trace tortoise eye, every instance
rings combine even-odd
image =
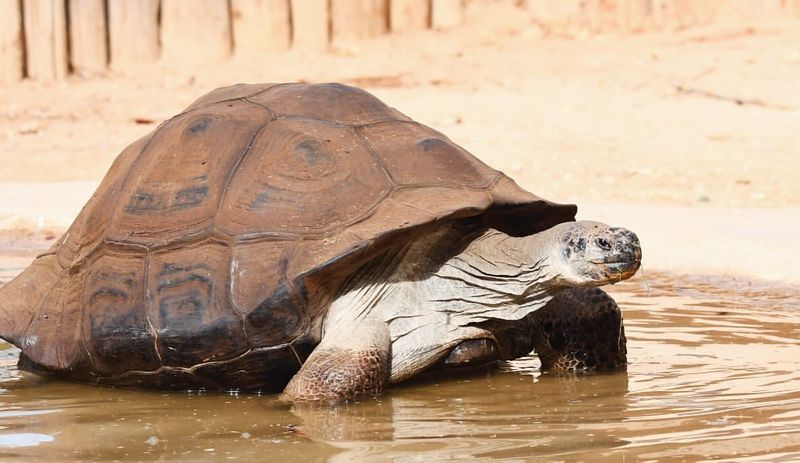
[[[601,237],[596,239],[596,244],[602,249],[606,250],[610,250],[611,246],[608,240],[604,238]]]

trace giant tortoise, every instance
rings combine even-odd
[[[638,240],[632,232],[594,222],[574,222],[575,206],[550,203],[518,187],[510,178],[484,164],[442,134],[412,120],[362,90],[339,84],[243,84],[214,90],[125,149],[67,232],[15,279],[0,290],[0,336],[21,348],[21,366],[82,382],[131,387],[285,392],[287,400],[346,400],[372,393],[434,367],[508,358],[554,347],[546,366],[574,366],[592,356],[618,365],[624,358],[618,307],[601,291],[592,287],[627,279],[638,269],[641,255]],[[570,351],[563,326],[600,311],[618,320],[599,336],[612,352],[592,352],[592,343]],[[555,309],[541,311],[559,320],[560,332],[520,333],[519,327],[552,299]]]

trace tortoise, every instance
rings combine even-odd
[[[551,346],[554,357],[544,365],[572,369],[625,363],[618,307],[596,287],[630,277],[637,271],[642,253],[635,233],[595,222],[574,221],[577,207],[549,202],[522,189],[506,175],[485,165],[439,132],[415,122],[363,90],[340,84],[240,84],[212,91],[123,150],[72,225],[56,243],[0,291],[0,336],[21,349],[20,367],[83,382],[122,387],[283,392],[285,399],[339,401],[374,393],[428,369],[522,356],[536,345]],[[575,347],[564,339],[564,324],[585,320],[588,312],[619,320],[616,328],[598,336],[612,341]],[[538,320],[535,313],[552,299],[554,309]],[[553,317],[561,327],[553,335]]]

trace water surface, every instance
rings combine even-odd
[[[501,366],[419,379],[357,404],[335,407],[289,407],[271,396],[129,391],[78,385],[44,379],[16,369],[17,350],[0,342],[0,460],[5,461],[317,461],[444,461],[483,460],[518,461],[666,461],[673,460],[800,461],[800,288],[753,284],[743,280],[649,274],[649,290],[640,277],[608,289],[624,309],[630,363],[627,372],[565,379],[541,374],[534,355]],[[0,282],[19,271],[18,261],[5,259],[0,267]]]

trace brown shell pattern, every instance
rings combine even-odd
[[[261,84],[226,87],[209,93],[122,152],[95,193],[58,244],[0,291],[0,334],[22,348],[25,360],[41,368],[80,380],[125,386],[278,390],[287,382],[318,342],[320,321],[334,280],[369,258],[371,248],[407,235],[408,230],[442,219],[481,215],[514,233],[530,233],[574,217],[575,207],[553,205],[521,189],[499,171],[492,170],[438,132],[414,122],[361,89],[335,84]]]

